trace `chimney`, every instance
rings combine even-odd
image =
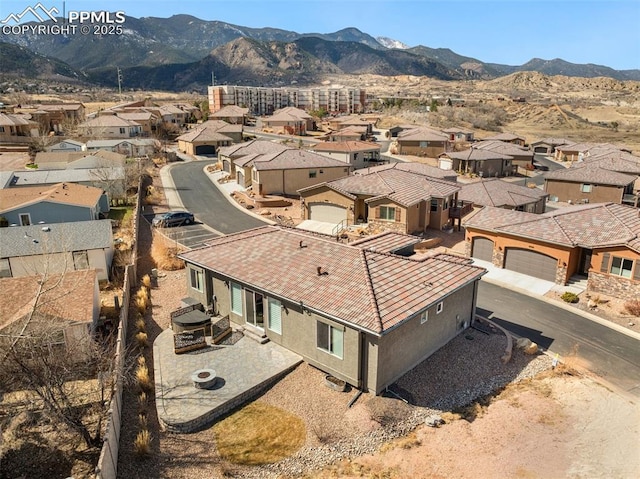
[[[321,265],[320,267],[319,265],[317,268],[317,273],[320,277],[323,274],[322,269]]]

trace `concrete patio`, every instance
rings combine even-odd
[[[174,354],[173,331],[169,329],[162,332],[156,339],[153,346],[154,360],[156,408],[160,422],[168,431],[186,433],[202,429],[210,425],[219,417],[253,398],[270,386],[300,363],[303,358],[271,342],[262,345],[245,336],[241,337],[233,345],[209,345],[205,348],[181,354]],[[214,385],[208,389],[197,388],[192,379],[193,372],[206,369],[215,370],[217,379]],[[237,337],[241,334],[236,332],[233,337]]]

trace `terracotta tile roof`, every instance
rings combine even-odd
[[[544,176],[546,180],[553,180],[596,184],[622,186],[626,186],[635,181],[638,175],[632,175],[611,170],[606,167],[606,160],[603,160],[604,164],[600,161],[591,163],[587,162],[576,164],[570,168],[556,170],[552,172],[548,172]]]
[[[400,132],[397,137],[397,141],[429,141],[444,142],[448,141],[448,135],[440,131],[425,127],[419,127]]]
[[[330,133],[330,137],[351,137],[358,138],[362,137],[362,135],[367,133],[366,127],[347,127]]]
[[[572,247],[577,246],[589,248],[599,248],[620,245],[625,245],[640,253],[640,215],[637,209],[630,206],[608,203],[569,206],[539,215],[491,207],[484,207],[465,223],[466,228],[475,228],[539,240]]]
[[[349,243],[350,246],[354,246],[374,252],[383,253],[393,253],[401,249],[420,243],[423,239],[415,236],[386,231],[381,233],[363,238]]]
[[[12,210],[18,207],[43,201],[64,204],[91,207],[96,206],[104,192],[99,188],[71,183],[60,183],[53,186],[34,186],[15,188],[9,188],[0,190],[0,199],[1,211],[5,211]]]
[[[306,111],[293,107],[288,107],[275,111],[272,116],[268,117],[263,120],[265,123],[286,121],[301,122],[305,122],[312,118]]]
[[[94,295],[97,284],[97,274],[95,270],[81,270],[77,271],[70,271],[62,275],[52,275],[47,278],[43,286],[43,292],[38,301],[39,306],[36,310],[58,320],[69,322],[90,323],[93,319]],[[2,329],[29,314],[33,309],[39,289],[39,283],[43,278],[39,275],[14,278],[0,278],[0,328]]]
[[[304,169],[311,168],[326,168],[339,167],[348,169],[350,167],[342,161],[309,151],[297,149],[287,149],[278,153],[259,155],[244,163],[244,166],[253,166],[257,171],[274,170]]]
[[[117,116],[126,120],[133,121],[149,121],[156,117],[152,112],[148,111],[139,111],[137,112],[117,112]]]
[[[542,198],[550,196],[549,194],[537,188],[531,188],[494,178],[484,179],[478,182],[462,185],[461,189],[458,195],[458,199],[467,202],[471,202],[475,205],[482,206],[511,207],[516,207],[538,201]]]
[[[410,171],[406,171],[395,168],[378,169],[371,168],[377,171],[365,172],[361,170],[356,174],[326,183],[329,186],[339,191],[344,191],[354,195],[367,195],[373,197],[366,200],[367,202],[386,197],[399,204],[406,207],[413,205],[421,201],[427,201],[433,197],[442,198],[453,194],[460,190],[459,186],[455,183],[430,177]],[[310,188],[307,188],[299,191],[305,191]]]
[[[460,288],[479,279],[486,271],[482,268],[434,258],[417,261],[395,255],[376,253],[297,231],[269,226],[213,240],[208,246],[181,254],[182,258],[247,285],[304,306],[323,315],[379,335],[396,326]],[[317,274],[318,267],[327,274]]]
[[[515,144],[502,141],[495,140],[493,141],[482,141],[473,144],[473,148],[477,149],[486,150],[505,155],[516,157],[516,156],[520,157],[525,156],[533,158],[534,153],[528,149]]]
[[[627,154],[617,156],[612,156],[606,155],[593,157],[593,155],[583,160],[584,165],[596,165],[601,168],[611,171],[636,175],[640,174],[640,158]]]
[[[315,151],[345,152],[375,151],[380,151],[380,145],[371,142],[357,141],[342,141],[340,142],[321,142],[313,145],[311,149]]]
[[[475,161],[496,160],[513,160],[512,156],[489,150],[472,148],[458,152],[454,152],[452,151],[441,154],[440,156],[460,160],[471,160]]]
[[[225,133],[240,133],[244,130],[242,125],[233,125],[220,120],[209,120],[194,128],[188,132],[178,137],[177,140],[189,142],[198,141],[222,141],[226,140],[231,141],[230,137],[225,135]]]
[[[238,158],[246,155],[261,154],[267,154],[276,153],[292,148],[281,144],[267,140],[257,139],[248,142],[236,144],[220,148],[219,152],[221,156],[225,156],[231,158]]]
[[[355,174],[361,174],[391,169],[395,169],[409,172],[432,178],[441,179],[454,182],[457,182],[457,174],[451,170],[444,170],[428,164],[398,161],[400,162],[390,163],[356,171]]]

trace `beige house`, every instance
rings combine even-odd
[[[178,144],[178,148],[185,153],[193,155],[215,154],[219,148],[231,145],[233,143],[242,141],[243,125],[239,124],[232,125],[223,121],[217,120],[210,120],[195,127],[186,133],[177,138]]]
[[[474,132],[470,130],[459,128],[451,127],[441,131],[449,136],[449,141],[454,143],[474,142]]]
[[[474,318],[478,281],[486,271],[463,260],[444,255],[411,259],[391,253],[393,248],[368,248],[366,243],[354,246],[294,229],[266,226],[212,240],[208,246],[181,254],[187,265],[187,289],[190,297],[209,307],[217,318],[228,318],[232,325],[299,354],[310,364],[358,389],[377,394],[469,327]]]
[[[222,169],[235,179],[236,176],[236,167],[234,161],[252,155],[258,155],[278,153],[291,148],[282,144],[262,139],[258,139],[245,142],[223,147],[218,150],[218,160],[221,165]]]
[[[586,277],[588,291],[597,292],[624,299],[640,297],[640,218],[637,208],[610,203],[575,205],[548,212],[540,215],[491,207],[484,207],[465,222],[467,256],[490,262],[495,266],[565,285],[573,276]]]
[[[367,223],[372,229],[410,234],[424,232],[427,228],[440,229],[451,226],[454,217],[451,211],[458,203],[457,195],[460,188],[456,183],[441,178],[448,173],[426,165],[410,170],[399,169],[390,164],[358,171],[352,175],[338,180],[322,183],[299,190],[300,196],[303,201],[303,219],[336,224],[358,224]]]
[[[546,204],[549,194],[538,188],[531,188],[495,178],[487,178],[480,181],[461,185],[461,189],[458,195],[458,200],[464,203],[472,204],[474,207],[489,206],[541,214],[545,212]]]
[[[138,111],[126,112],[117,112],[116,115],[120,118],[139,124],[141,127],[141,136],[146,136],[144,137],[152,136],[157,130],[160,120],[153,112],[142,110]]]
[[[350,166],[341,161],[315,153],[304,150],[289,148],[277,153],[249,155],[235,160],[236,179],[239,185],[250,188],[257,196],[270,195],[298,196],[298,190],[325,181],[330,181],[347,176],[350,171]]]
[[[90,350],[89,346],[99,321],[100,305],[98,278],[95,270],[83,270],[79,271],[69,271],[62,274],[27,276],[16,278],[0,278],[0,335],[23,335],[22,330],[36,334],[47,334],[51,347],[63,347],[66,351],[77,355],[78,359],[84,359]]]
[[[366,139],[368,135],[366,127],[362,126],[359,127],[354,126],[348,127],[335,131],[330,132],[328,135],[329,140],[333,142],[360,141],[362,141]]]
[[[400,155],[412,155],[416,156],[436,158],[441,154],[450,150],[449,136],[442,132],[425,127],[420,127],[400,132],[397,136],[396,143],[396,153]]]
[[[377,143],[358,141],[344,141],[340,142],[332,141],[317,143],[311,147],[312,150],[323,155],[342,161],[355,169],[378,165],[380,161],[380,147]]]
[[[28,143],[33,140],[31,137],[39,136],[38,127],[39,127],[38,123],[30,120],[27,116],[18,114],[10,114],[0,113],[0,143]]]
[[[526,148],[517,144],[498,140],[486,140],[484,141],[474,143],[472,147],[475,149],[483,150],[509,156],[512,158],[511,165],[514,167],[522,167],[528,169],[532,166],[534,153]]]
[[[557,147],[573,143],[572,141],[565,138],[548,137],[531,143],[530,147],[534,154],[538,154],[551,155],[555,153]]]
[[[475,175],[483,177],[510,176],[514,173],[514,168],[512,162],[514,157],[488,150],[477,149],[472,146],[470,149],[458,152],[450,151],[439,155],[439,167],[446,170],[451,170],[466,174]]]
[[[29,114],[33,120],[39,123],[42,133],[55,132],[59,134],[67,133],[65,130],[84,121],[85,119],[85,106],[81,103],[57,103],[55,104],[40,104],[36,105],[32,108],[26,107],[21,109],[21,111]]]
[[[213,112],[209,114],[209,120],[215,120],[224,121],[230,124],[237,124],[244,125],[246,124],[249,112],[249,108],[242,108],[238,106],[234,105],[229,105],[224,107],[217,111]]]
[[[99,139],[100,138],[128,138],[142,136],[142,126],[135,122],[121,118],[112,112],[102,112],[101,114],[78,125],[78,131],[80,136]]]
[[[503,132],[505,133],[500,133],[483,139],[486,141],[499,141],[503,142],[510,143],[523,147],[525,146],[526,140],[524,137],[508,132]]]
[[[271,132],[290,135],[305,136],[307,131],[312,131],[316,129],[315,121],[312,116],[305,111],[295,107],[286,107],[274,112],[272,116],[260,118],[257,127]]]

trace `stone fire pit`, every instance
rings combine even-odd
[[[202,389],[207,389],[213,386],[217,380],[216,371],[212,369],[205,368],[194,371],[191,375],[191,379],[193,382],[195,388]]]

